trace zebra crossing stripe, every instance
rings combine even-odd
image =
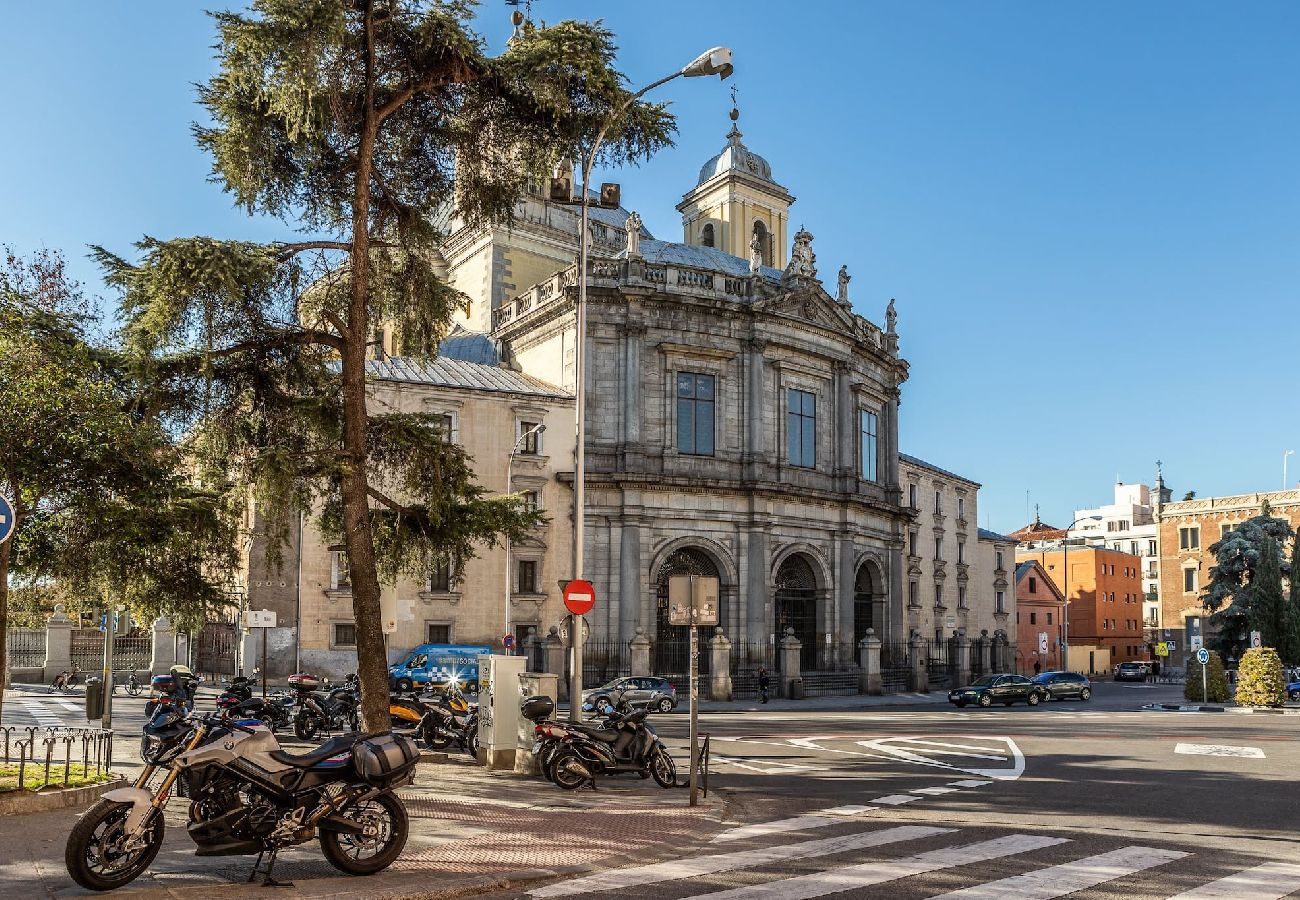
[[[931,900],[1041,900],[1051,900],[1187,856],[1185,852],[1137,846],[1131,846],[1071,862],[943,894]]]
[[[802,842],[790,845],[695,857],[612,871],[538,888],[529,893],[534,898],[558,897],[602,891],[609,892],[661,882],[702,876],[782,862],[836,854],[950,833],[955,829],[920,826],[901,826],[883,830]]]
[[[1248,869],[1203,885],[1177,895],[1169,900],[1278,900],[1300,889],[1300,865],[1276,862],[1272,862]]]
[[[57,714],[51,713],[42,701],[25,699],[20,702],[25,711],[33,718],[38,726],[47,727],[51,726],[58,727],[63,725],[63,721]]]
[[[879,861],[788,878],[701,895],[712,900],[739,900],[743,898],[777,898],[781,900],[804,900],[871,886],[947,868],[972,864],[1065,843],[1068,839],[1018,834],[960,847],[935,850],[893,862]]]
[[[876,810],[871,806],[842,806],[796,817],[733,828],[721,833],[713,839],[711,843],[722,843],[771,834],[814,829],[845,823],[845,818]]]

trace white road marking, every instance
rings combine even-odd
[[[930,900],[1039,900],[1050,900],[1187,856],[1185,852],[1136,846],[1131,846],[1109,852],[976,886],[943,894]]]
[[[746,758],[743,762],[733,758],[710,754],[711,764],[726,765],[763,774],[788,774],[798,771],[811,771],[820,769],[823,767],[808,765],[787,763],[774,760]]]
[[[938,795],[957,792],[957,788],[947,787],[930,787],[910,790],[910,793],[914,794],[929,795]]]
[[[960,772],[989,779],[1005,781],[1015,780],[1023,775],[1025,768],[1025,759],[1019,748],[1010,737],[1003,736],[982,738],[973,736],[963,736],[965,740],[1000,741],[1003,747],[996,748],[1003,755],[994,757],[989,755],[995,748],[983,745],[979,748],[984,754],[934,750],[930,745],[938,744],[942,746],[959,747],[964,745],[948,745],[924,739],[897,737],[855,742],[860,746],[876,750],[896,759],[900,759],[920,765]],[[984,768],[963,766],[931,759],[931,755],[940,753],[947,755],[963,755],[986,759],[1010,759],[1011,768]]]
[[[950,833],[955,830],[923,826],[901,826],[878,831],[802,842],[790,845],[695,857],[607,872],[541,887],[530,892],[530,896],[537,898],[567,896],[585,893],[619,891],[629,887],[708,875],[745,868],[763,866],[795,859],[803,859],[836,854]]]
[[[80,706],[69,701],[61,700],[55,702],[60,706],[70,711],[76,712],[80,712],[84,711],[84,707]]]
[[[39,700],[23,699],[19,702],[23,708],[35,721],[38,726],[45,727],[61,727],[64,723],[60,716],[50,711],[45,703]]]
[[[1278,900],[1300,889],[1300,865],[1276,862],[1272,862],[1238,872],[1177,895],[1169,900]]]
[[[1250,758],[1265,759],[1265,754],[1261,749],[1256,747],[1186,743],[1177,743],[1174,749],[1175,754],[1201,755],[1225,757]]]
[[[912,802],[920,798],[919,797],[899,794],[895,794],[873,799],[870,803],[877,804],[894,806]]]
[[[856,805],[838,807],[796,817],[738,827],[721,833],[713,839],[710,843],[722,843],[771,834],[806,830],[842,824],[850,817],[878,809],[871,806]]]
[[[950,782],[950,786],[961,788],[971,788],[984,786],[994,783],[989,780],[965,780]]]
[[[733,900],[771,897],[780,900],[804,900],[866,887],[951,867],[960,866],[1031,851],[1066,842],[1067,839],[1028,835],[1012,835],[961,847],[936,850],[893,862],[877,861],[701,895],[712,900]]]

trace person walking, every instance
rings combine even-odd
[[[758,676],[758,684],[760,696],[760,702],[764,704],[768,703],[768,692],[770,685],[770,680],[766,668],[760,668]]]

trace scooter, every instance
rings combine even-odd
[[[661,787],[673,787],[676,782],[675,763],[654,730],[646,721],[648,710],[630,711],[626,706],[621,710],[608,711],[608,724],[601,726],[571,725],[550,761],[549,778],[562,788],[572,791],[588,783],[595,789],[595,775],[607,776],[624,773],[650,774]],[[550,702],[529,706],[534,697],[525,702],[525,715],[541,713]],[[543,727],[540,722],[535,727],[535,735]]]

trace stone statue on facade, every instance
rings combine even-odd
[[[639,248],[640,233],[642,226],[642,221],[638,213],[634,211],[629,214],[625,224],[626,234],[626,256],[630,259],[640,257]]]
[[[886,320],[886,333],[891,334],[896,333],[896,327],[897,315],[895,307],[895,301],[892,297],[887,307],[885,316]]]
[[[794,236],[790,262],[784,273],[786,277],[801,277],[816,278],[815,255],[812,249],[813,235],[802,228]]]
[[[763,264],[763,241],[756,232],[752,237],[749,246],[750,253],[749,262],[750,260],[749,270],[751,274],[757,274]]]
[[[849,284],[851,277],[848,272],[847,265],[842,265],[838,273],[837,302],[842,305],[847,306],[851,305],[849,298]]]

